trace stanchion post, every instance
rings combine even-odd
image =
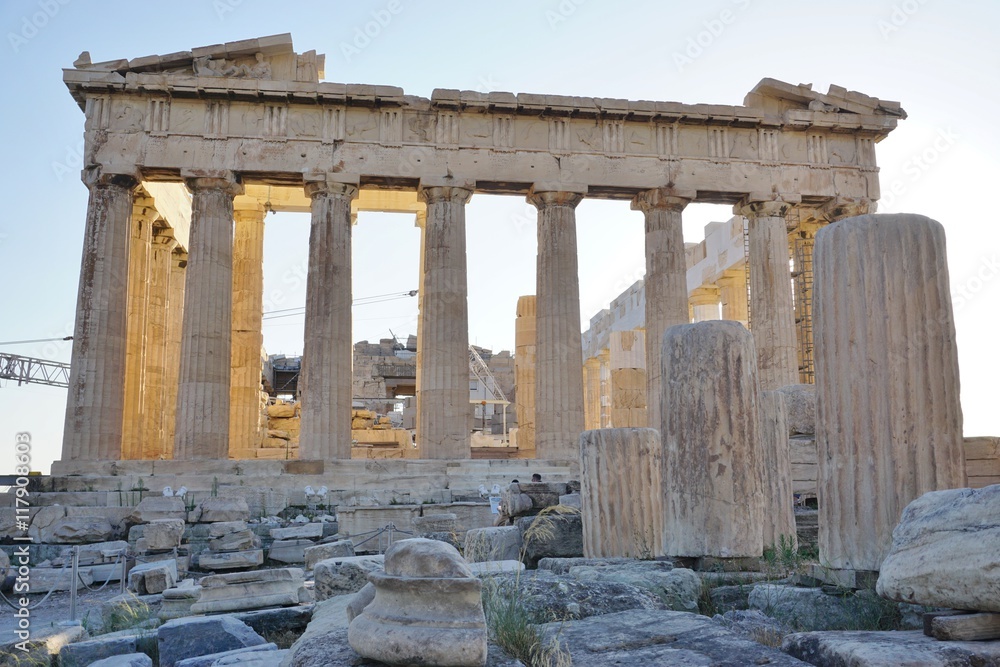
[[[71,606],[71,621],[75,621],[77,614],[77,586],[79,579],[79,546],[74,546],[72,550],[71,582],[70,584]]]

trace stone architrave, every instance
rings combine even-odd
[[[64,428],[62,460],[115,460],[121,457],[126,356],[129,248],[129,230],[133,204],[133,191],[139,180],[138,174],[113,174],[94,166],[83,171],[83,180],[90,191],[80,277],[71,367]]]
[[[368,578],[375,588],[374,599],[352,620],[348,629],[348,643],[363,657],[392,664],[422,664],[449,667],[485,667],[487,659],[487,631],[481,596],[482,584],[455,548],[444,542],[419,537],[394,543],[385,554],[385,573],[371,573]]]
[[[515,326],[515,384],[516,388],[515,399],[518,428],[517,437],[517,446],[519,454],[535,454],[535,401],[536,379],[536,297],[532,295],[518,297]]]
[[[474,184],[439,185],[422,182],[417,196],[428,205],[423,231],[422,298],[420,305],[420,332],[417,342],[419,348],[421,371],[417,417],[420,457],[426,459],[462,459],[471,457],[469,442],[470,432],[468,318],[465,206],[474,191]]]
[[[788,420],[784,394],[778,390],[761,392],[759,403],[763,481],[763,489],[765,504],[763,531],[763,545],[767,547],[779,545],[797,550],[797,538],[791,470]]]
[[[892,530],[906,505],[926,492],[965,486],[958,360],[943,227],[937,222],[918,214],[862,215],[829,225],[817,234],[814,259],[815,276],[813,309],[816,362],[816,430],[819,465],[819,545],[821,564],[836,569],[879,570],[891,544]]]
[[[255,203],[250,206],[240,205],[234,212],[232,344],[232,361],[230,395],[229,453],[232,458],[241,459],[251,458],[253,450],[259,446],[263,438],[260,407],[263,292],[263,252],[265,211],[262,205]]]
[[[228,459],[231,364],[233,198],[242,192],[242,185],[231,172],[205,172],[193,170],[182,173],[193,196],[189,256],[187,269],[175,435],[174,458],[182,460],[204,459],[223,460]]]
[[[758,557],[762,554],[764,513],[758,408],[759,386],[753,337],[737,322],[713,321],[670,327],[663,337],[661,414],[664,455],[663,476],[666,555],[686,557]]]
[[[302,398],[301,429],[299,438],[300,458],[310,460],[351,459],[351,431],[352,363],[351,202],[358,194],[357,179],[343,175],[306,175],[306,193],[310,198],[312,216],[309,247],[304,348],[300,384]]]
[[[178,243],[163,227],[154,231],[150,256],[150,270],[149,299],[146,332],[147,337],[145,354],[143,432],[141,447],[141,459],[154,460],[160,458],[168,449],[166,445],[166,425],[173,418],[173,413],[167,414],[165,408],[168,390],[167,381],[169,367],[176,367],[176,356],[168,356],[169,306],[172,272],[172,254]]]
[[[632,210],[642,210],[645,218],[645,246],[646,264],[645,287],[646,301],[645,310],[647,390],[647,424],[657,426],[660,422],[660,355],[663,333],[670,326],[689,323],[688,310],[687,267],[682,225],[682,211],[695,196],[694,192],[679,192],[666,188],[640,192],[632,201]]]
[[[581,436],[581,515],[583,522],[583,551],[586,558],[629,557],[652,557],[664,555],[663,474],[663,449],[659,431],[652,428],[614,428],[585,431]]]
[[[799,198],[785,194],[782,201],[764,200],[751,196],[734,206],[734,213],[749,218],[750,322],[757,353],[761,389],[772,390],[784,386],[799,383],[797,342],[789,260],[788,240],[785,217],[790,207]]]
[[[149,338],[147,328],[150,299],[150,267],[153,223],[157,216],[151,197],[137,196],[134,200],[130,232],[128,306],[126,347],[125,390],[125,401],[123,423],[122,459],[143,459],[143,443],[146,403],[146,357]]]
[[[536,350],[535,431],[536,459],[575,460],[579,457],[579,435],[584,429],[583,378],[582,343],[580,333],[580,304],[575,209],[585,195],[580,191],[548,191],[536,186],[528,196],[528,201],[538,208],[537,236],[538,240],[536,276],[536,327],[537,335]]]

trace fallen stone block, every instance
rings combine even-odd
[[[782,644],[782,651],[818,667],[839,667],[846,665],[853,667],[883,667],[899,665],[916,665],[934,667],[981,667],[1000,664],[1000,642],[962,642],[942,641],[926,636],[919,631],[880,632],[874,631],[842,632],[813,632],[792,634],[785,637]]]
[[[210,552],[223,552],[242,551],[260,548],[260,539],[250,530],[245,529],[240,531],[229,533],[219,537],[210,540],[208,545]]]
[[[231,522],[236,521],[247,521],[250,517],[250,510],[246,499],[241,497],[211,497],[204,499],[194,512],[194,519],[199,523]]]
[[[351,557],[356,556],[353,541],[349,539],[344,539],[333,542],[306,547],[304,550],[304,561],[306,569],[313,569],[316,563],[322,560],[341,557]]]
[[[243,611],[231,614],[233,617],[247,624],[259,634],[266,636],[270,634],[288,632],[299,634],[307,627],[313,615],[314,605],[305,605],[301,605],[277,608]]]
[[[127,550],[128,546],[128,542],[121,540],[116,540],[89,544],[80,546],[79,551],[79,565],[84,566],[107,564],[116,562],[120,557],[123,551]]]
[[[879,595],[899,602],[974,611],[1000,612],[1000,510],[1000,484],[977,489],[953,489],[927,493],[910,503],[903,512],[900,520],[893,532],[891,549],[881,568],[876,588]]]
[[[251,549],[242,551],[218,553],[203,553],[198,556],[198,567],[204,570],[214,571],[219,570],[238,569],[256,567],[262,565],[264,560],[263,549]]]
[[[36,543],[50,543],[52,525],[66,517],[66,508],[58,505],[54,506],[45,506],[38,509],[32,518],[28,530],[28,536]]]
[[[413,519],[413,527],[415,532],[422,534],[427,533],[450,532],[457,531],[458,525],[458,516],[454,513],[440,513],[436,514],[427,514]]]
[[[183,499],[179,497],[148,496],[143,498],[128,517],[126,521],[130,524],[146,523],[160,519],[175,519],[186,520],[187,511]]]
[[[140,595],[161,593],[177,583],[177,564],[175,560],[170,560],[147,562],[138,564],[131,569],[128,576],[128,588]]]
[[[61,544],[81,544],[103,542],[107,541],[113,534],[114,530],[108,519],[104,517],[68,517],[55,521],[43,534],[46,542]]]
[[[519,572],[526,570],[524,564],[517,560],[489,560],[491,561],[471,562],[469,564],[470,570],[477,576],[482,577],[500,573]]]
[[[198,601],[191,606],[192,613],[199,614],[255,609],[264,607],[297,605],[300,601],[300,590],[304,585],[304,571],[298,568],[275,569],[204,576],[200,582],[202,589]]]
[[[131,653],[124,655],[119,655],[102,659],[91,663],[89,667],[152,667],[152,659],[147,655],[143,653]]]
[[[776,584],[758,584],[753,587],[748,598],[749,608],[757,609],[795,629],[806,630],[857,630],[885,615],[883,608],[889,606],[895,607],[895,603],[887,603],[869,590],[846,591],[842,594],[830,594],[819,588],[805,588]]]
[[[699,599],[702,589],[702,582],[698,575],[690,569],[670,567],[669,563],[651,563],[666,567],[656,568],[629,565],[619,568],[579,566],[571,568],[569,575],[581,581],[603,581],[627,584],[650,591],[664,603],[669,609],[677,611],[697,612]]]
[[[466,533],[464,551],[467,560],[471,562],[513,560],[520,560],[523,543],[521,530],[515,526],[503,526],[472,529]]]
[[[301,525],[270,529],[270,536],[276,540],[282,540],[302,538],[321,538],[323,535],[323,523],[307,523]]]
[[[241,648],[266,644],[267,642],[247,625],[229,616],[219,616],[204,618],[185,618],[171,620],[158,628],[157,635],[160,667],[175,667],[178,662],[188,658]]]
[[[314,546],[313,541],[306,539],[283,539],[274,541],[268,551],[267,556],[269,560],[285,563],[304,563],[305,559],[304,551],[308,547]]]
[[[360,556],[326,559],[317,563],[314,568],[314,578],[315,582],[314,593],[318,602],[335,596],[358,592],[368,581],[368,575],[372,572],[382,571],[384,566],[384,557],[380,555]]]
[[[542,558],[562,558],[583,556],[583,541],[582,520],[579,512],[524,517],[517,520],[515,525],[520,529],[524,547],[524,562],[531,568]],[[531,529],[535,521],[544,521],[547,525],[547,530]]]
[[[273,643],[267,643],[258,645],[234,649],[226,651],[198,656],[185,659],[175,663],[175,667],[213,667],[218,661],[236,656],[245,656],[246,654],[259,652],[276,651],[278,647]]]
[[[157,519],[145,525],[139,548],[142,551],[158,550],[169,550],[180,546],[181,540],[185,527],[185,521],[178,519]]]
[[[223,521],[210,524],[208,528],[208,536],[211,538],[219,538],[231,534],[246,531],[248,528],[246,521]]]
[[[71,568],[52,568],[32,567],[30,573],[30,593],[46,593],[50,591],[69,591],[71,586],[72,572]],[[93,577],[89,570],[80,570],[75,586],[78,590],[93,583]]]
[[[202,590],[200,585],[194,584],[193,580],[185,580],[175,587],[164,590],[162,594],[163,598],[157,616],[163,621],[192,615],[191,606],[198,601]]]

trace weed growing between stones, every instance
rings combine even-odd
[[[110,606],[102,620],[101,634],[105,634],[134,628],[150,619],[152,612],[149,606],[140,600],[133,594],[129,593],[129,598]]]

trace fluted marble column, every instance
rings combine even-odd
[[[689,297],[689,301],[690,305],[693,310],[693,322],[700,322],[720,319],[720,313],[719,304],[720,300],[719,289],[714,286],[703,285],[692,292]]]
[[[600,360],[594,356],[585,361],[583,365],[584,381],[585,421],[584,426],[586,430],[601,429],[601,367]]]
[[[176,366],[177,355],[168,356],[168,310],[171,291],[172,263],[172,254],[178,243],[172,236],[172,230],[161,228],[154,232],[150,253],[148,307],[146,331],[146,352],[145,357],[143,431],[140,458],[147,460],[157,459],[167,450],[165,439],[167,416],[165,411],[166,403],[168,366]]]
[[[579,437],[584,427],[582,348],[575,208],[585,196],[579,192],[533,190],[528,196],[528,201],[538,208],[536,289],[537,295],[537,325],[536,413],[535,430],[537,458],[578,460],[579,455]]]
[[[177,246],[171,254],[170,263],[169,295],[167,307],[166,342],[166,358],[170,362],[165,366],[164,387],[164,404],[163,411],[164,431],[163,448],[155,458],[172,459],[174,451],[178,390],[180,371],[180,366],[176,361],[181,358],[181,346],[184,312],[184,301],[186,282],[186,268],[189,254],[182,248]]]
[[[470,458],[470,429],[467,277],[465,207],[473,192],[473,186],[431,185],[422,184],[418,195],[427,205],[427,215],[424,229],[423,288],[420,316],[420,334],[417,342],[420,353],[421,374],[417,421],[421,459],[455,459]]]
[[[660,358],[663,333],[669,326],[689,323],[686,257],[683,238],[682,211],[694,197],[694,193],[680,192],[665,188],[640,192],[632,201],[632,209],[642,211],[645,218],[645,249],[646,259],[645,292],[646,297],[645,314],[648,424],[658,426],[660,422],[661,370]]]
[[[749,266],[751,283],[750,300],[751,329],[756,348],[761,389],[768,390],[798,383],[797,346],[785,215],[791,205],[784,201],[743,201],[734,208],[735,213],[749,218]]]
[[[312,199],[303,362],[299,386],[302,398],[300,444],[300,458],[315,460],[351,459],[352,321],[351,202],[358,194],[358,178],[329,175],[309,175],[306,181],[305,192]]]
[[[737,321],[746,326],[748,322],[748,298],[746,282],[746,271],[742,270],[728,270],[717,280],[722,308],[722,320]]]
[[[147,332],[150,280],[150,259],[153,223],[157,216],[153,200],[148,197],[139,196],[134,199],[130,233],[129,288],[126,344],[125,401],[123,425],[122,459],[143,459],[145,419],[145,385]]]
[[[133,202],[133,191],[138,182],[138,174],[109,174],[94,166],[83,171],[83,180],[90,191],[81,266],[71,368],[64,427],[62,460],[115,460],[121,458],[124,394],[128,293],[129,231]]]
[[[187,268],[175,439],[174,458],[181,460],[203,459],[222,460],[228,459],[231,358],[233,213],[233,198],[242,192],[242,186],[231,172],[210,173],[191,173],[185,182],[193,194],[189,257]]]
[[[892,532],[905,506],[926,492],[965,486],[958,357],[943,226],[919,214],[862,215],[830,225],[817,234],[815,249],[814,315],[815,321],[820,562],[836,569],[879,570],[891,544]]]
[[[788,417],[783,393],[777,390],[761,392],[759,401],[764,505],[763,540],[764,548],[784,544],[796,549],[798,544],[794,511],[794,497],[791,470]]]
[[[232,350],[230,399],[229,456],[235,459],[248,459],[263,440],[260,410],[263,285],[264,207],[255,202],[251,205],[238,207],[234,212],[233,280]]]
[[[519,456],[535,456],[535,401],[536,379],[536,297],[532,295],[518,297],[516,310],[515,333],[515,363],[516,409],[518,425],[517,445]]]

